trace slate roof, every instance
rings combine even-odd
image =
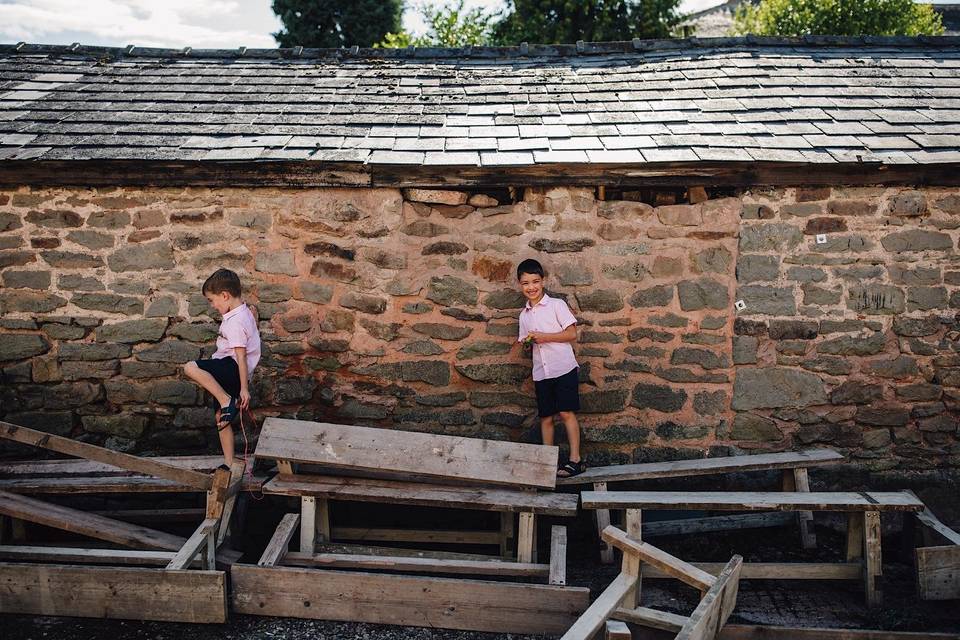
[[[960,162],[960,38],[836,38],[768,39],[750,37],[496,48],[376,50],[174,50],[0,44],[0,164],[5,160],[306,161],[399,165],[530,166],[544,164],[763,161],[826,164],[876,162],[901,165]]]

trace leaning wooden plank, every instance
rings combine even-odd
[[[125,475],[123,476],[89,477],[80,476],[20,478],[0,479],[0,489],[17,493],[30,494],[114,493],[156,493],[160,492],[179,493],[189,493],[207,490],[168,480],[139,475]],[[261,491],[265,477],[256,477],[252,479],[246,477],[242,484],[243,491]]]
[[[650,544],[633,540],[623,531],[610,525],[601,534],[603,539],[619,549],[625,554],[631,553],[639,556],[642,562],[662,571],[701,591],[707,591],[718,579],[691,564],[681,560]]]
[[[370,471],[398,472],[426,478],[455,479],[504,485],[555,488],[558,451],[556,447],[372,428],[285,419],[272,417],[266,419],[258,440],[256,457],[305,463],[316,463],[331,467]]]
[[[32,561],[62,564],[138,565],[165,567],[176,554],[172,551],[154,551],[60,547],[9,545],[0,545],[0,560],[19,562],[28,562]]]
[[[149,458],[135,456],[39,431],[0,421],[0,437],[21,443],[113,465],[121,468],[162,478],[200,489],[207,490],[211,485],[211,477],[207,474],[162,463]]]
[[[921,600],[946,600],[960,598],[960,546],[956,545],[916,548],[916,557],[918,593]]]
[[[758,563],[742,563],[741,579],[786,580],[845,580],[858,581],[863,579],[863,565],[859,562],[851,562],[809,563],[803,562],[769,563],[756,562]],[[692,562],[691,565],[711,575],[719,575],[725,565],[724,563]],[[674,578],[676,577],[651,566],[645,566],[643,574],[644,579],[653,579]]]
[[[0,478],[55,477],[74,476],[87,477],[136,475],[136,472],[101,462],[75,458],[73,459],[0,461]],[[191,456],[159,456],[147,458],[160,463],[179,468],[192,470],[204,473],[210,473],[224,462],[222,455],[195,455]]]
[[[0,563],[0,609],[1,613],[204,623],[225,623],[227,618],[225,573],[216,571],[170,571],[148,568],[87,567],[67,565],[43,565],[12,563]]]
[[[259,566],[272,566],[278,564],[284,557],[287,553],[289,544],[293,537],[300,520],[300,515],[295,513],[289,513],[284,515],[279,524],[258,563]]]
[[[285,567],[261,567],[237,564],[231,570],[233,592],[232,601],[235,612],[245,614],[363,622],[508,633],[559,634],[569,627],[588,605],[589,589],[581,588],[360,572],[347,572]]]
[[[735,625],[731,624],[724,627],[719,636],[720,640],[957,640],[958,634],[952,633],[902,632],[871,630],[786,627],[779,627],[760,625]]]
[[[230,478],[226,493],[225,501],[221,517],[221,525],[218,530],[217,539],[217,545],[218,547],[224,543],[230,531],[235,506],[237,498],[242,490],[242,486],[246,468],[246,463],[242,460],[237,460],[230,466]]]
[[[264,485],[263,493],[297,496],[308,496],[338,500],[387,503],[494,511],[529,512],[541,515],[576,516],[579,496],[573,494],[547,493],[495,488],[459,487],[390,480],[359,478],[296,475],[292,476],[277,476]]]
[[[612,612],[618,608],[620,602],[628,591],[633,588],[638,577],[620,573],[589,607],[564,634],[561,640],[590,640],[602,628]]]
[[[557,480],[557,485],[590,484],[596,482],[609,482],[690,476],[711,475],[723,473],[792,468],[834,464],[842,462],[844,458],[841,454],[829,449],[812,449],[804,451],[711,458],[625,465],[618,465],[590,468],[583,473],[570,478],[561,478]]]
[[[313,555],[293,552],[287,554],[283,560],[284,566],[314,567],[324,569],[361,569],[373,571],[393,571],[413,573],[464,574],[471,575],[512,576],[535,578],[547,577],[549,573],[549,566],[545,564],[524,563],[495,560],[490,561],[476,560],[461,560],[381,556],[371,555],[317,553]]]
[[[754,528],[781,526],[791,524],[795,521],[796,517],[793,513],[773,512],[760,512],[747,514],[712,516],[701,518],[691,518],[649,522],[644,522],[642,526],[642,534],[644,538],[674,535],[682,535]]]
[[[917,520],[933,531],[940,535],[950,543],[954,545],[960,545],[960,534],[947,526],[938,519],[925,505],[924,509],[916,514]],[[914,492],[907,490],[907,493],[916,497]]]
[[[652,492],[634,491],[612,492],[588,492],[581,493],[581,500],[584,508],[593,509],[602,508],[611,509],[644,508],[690,510],[713,510],[830,511],[921,511],[924,506],[921,501],[905,492],[831,492],[809,493],[783,492]]]
[[[0,513],[38,524],[120,544],[128,547],[174,551],[179,551],[185,542],[185,538],[81,511],[6,492],[0,491]]]
[[[632,609],[619,608],[611,614],[611,617],[622,621],[675,633],[679,632],[687,622],[688,617],[664,611],[643,607]]]
[[[734,556],[707,592],[676,637],[676,640],[714,640],[717,636],[732,612],[736,603],[742,560],[741,556]]]
[[[331,529],[333,539],[340,540],[349,540],[361,542],[377,542],[381,541],[398,542],[422,542],[440,544],[465,544],[498,545],[500,540],[500,531],[426,530],[383,528],[343,527],[335,527]]]
[[[211,537],[215,535],[218,522],[217,518],[207,518],[201,524],[187,540],[166,567],[167,570],[181,570],[189,567],[200,552],[205,544],[210,545]],[[209,565],[207,568],[216,568]]]

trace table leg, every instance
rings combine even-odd
[[[519,516],[519,526],[518,543],[517,560],[521,563],[530,563],[534,561],[535,534],[535,514],[528,512],[522,512]]]
[[[606,509],[596,509],[595,516],[597,527],[598,539],[600,539],[601,549],[601,564],[612,564],[614,556],[612,547],[600,538],[600,533],[611,523],[610,518],[610,511]],[[598,482],[593,484],[594,491],[607,491],[607,482]]]
[[[881,532],[880,513],[876,511],[869,511],[864,513],[864,558],[865,586],[866,604],[871,607],[882,605],[882,589],[878,583],[882,575]]]
[[[622,572],[629,575],[637,575],[637,581],[635,587],[628,591],[620,603],[622,607],[628,609],[635,609],[640,604],[642,572],[642,565],[638,555],[625,553],[622,559]],[[638,541],[642,541],[642,518],[640,509],[626,509],[625,514],[626,531],[629,538]]]
[[[511,541],[515,536],[515,524],[513,512],[500,512],[500,553],[502,558],[509,559],[513,557],[513,553],[511,547]]]
[[[300,552],[311,555],[315,552],[316,534],[316,498],[309,496],[301,496],[301,503],[300,540]]]

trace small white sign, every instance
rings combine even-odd
[[[816,237],[816,243],[819,244],[826,244],[827,242],[827,238],[826,234],[817,234]]]
[[[741,311],[745,309],[746,308],[746,304],[744,300],[737,300],[735,303],[735,307],[737,311]]]

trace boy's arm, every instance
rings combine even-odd
[[[562,332],[553,333],[531,332],[530,335],[533,336],[535,342],[539,343],[556,342],[575,342],[577,339],[577,333],[576,324],[570,324]]]
[[[238,365],[240,381],[240,401],[239,405],[241,409],[246,409],[249,407],[250,395],[248,387],[248,373],[246,357],[246,347],[234,347],[236,357],[236,361]]]

